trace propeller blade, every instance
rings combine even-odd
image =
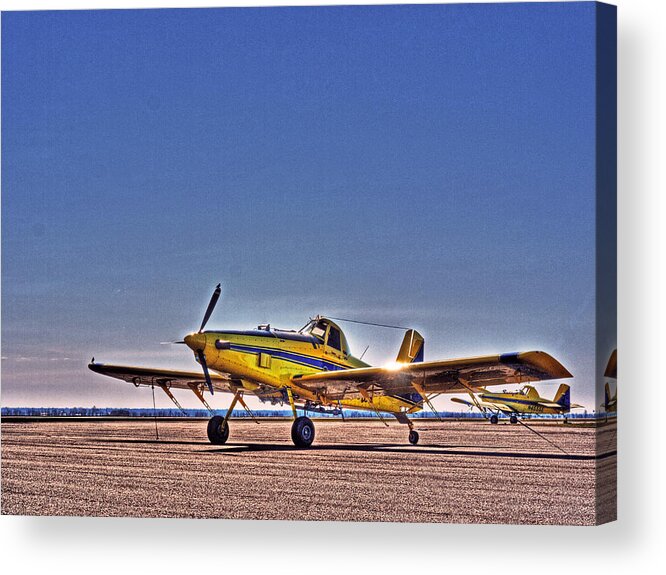
[[[210,376],[203,351],[197,351],[197,356],[201,364],[204,374],[205,379],[212,396],[214,394],[212,382]]]
[[[203,318],[199,332],[202,332],[210,317],[216,305],[221,293],[221,284],[218,283],[209,303]]]
[[[185,344],[185,342],[181,340],[182,341],[166,341],[160,342],[159,341],[160,345],[164,345],[181,344]]]

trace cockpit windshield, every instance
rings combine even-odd
[[[326,333],[327,323],[323,320],[311,320],[308,324],[299,330],[299,333],[310,334],[314,336],[323,342]]]
[[[308,322],[304,327],[299,330],[299,333],[310,335],[317,339],[320,343],[331,349],[345,354],[349,354],[348,345],[340,329],[332,322],[326,318],[316,317]]]
[[[298,333],[305,334],[309,334],[312,327],[315,322],[311,320],[304,326],[298,330]]]

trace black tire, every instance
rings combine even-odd
[[[513,424],[517,424],[518,422],[518,420],[517,416],[513,415],[510,418],[510,423]]]
[[[215,415],[209,420],[207,428],[207,433],[209,440],[212,444],[219,445],[225,444],[229,436],[229,426],[222,416]]]
[[[497,424],[498,422],[498,416],[496,415],[492,415],[490,418],[490,423],[493,424]]]
[[[408,439],[410,444],[415,445],[418,443],[419,439],[419,435],[417,431],[413,430],[412,429],[409,433]]]
[[[307,416],[300,416],[292,423],[291,435],[293,443],[298,447],[310,447],[314,440],[315,436],[315,428],[313,422]]]

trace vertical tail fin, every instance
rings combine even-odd
[[[561,384],[558,389],[554,399],[554,402],[562,406],[565,410],[569,410],[571,405],[570,396],[570,386],[566,384]]]
[[[424,361],[424,338],[415,330],[411,329],[406,332],[397,357],[396,362],[403,363],[411,363]]]
[[[611,400],[611,396],[609,383],[607,382],[606,381],[605,388],[605,397],[604,406],[607,410],[610,404]]]
[[[405,334],[397,357],[395,362],[402,363],[424,362],[424,338],[416,330],[410,329]],[[423,406],[424,399],[417,391],[410,393],[401,394],[396,396],[411,404],[415,404],[419,408]]]

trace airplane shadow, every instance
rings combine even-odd
[[[576,454],[549,452],[522,452],[510,451],[510,447],[506,447],[507,451],[479,449],[479,446],[433,444],[414,446],[402,444],[346,444],[340,445],[328,444],[316,444],[312,447],[304,449],[287,444],[255,443],[239,443],[229,442],[223,446],[207,449],[201,453],[229,455],[254,452],[307,452],[325,451],[408,454],[416,454],[420,456],[435,455],[467,456],[505,458],[544,459],[584,461],[600,460],[616,455],[616,451],[599,454]],[[194,441],[147,439],[103,439],[97,438],[89,441],[101,443],[132,444],[212,446],[206,441]]]
[[[340,451],[373,451],[393,449],[397,452],[406,452],[410,451],[418,452],[430,447],[444,447],[450,449],[467,448],[471,449],[479,447],[474,445],[414,446],[403,444],[374,444],[317,444],[307,449],[311,451],[319,450]],[[218,448],[207,451],[212,452],[253,451],[302,451],[305,449],[289,444],[241,443],[237,442],[229,442]],[[144,438],[125,438],[121,439],[101,438],[91,438],[86,441],[96,443],[129,444],[189,445],[207,446],[212,447],[209,441],[152,439]],[[511,446],[496,446],[507,449]]]
[[[602,459],[616,454],[616,452],[611,452],[598,455],[590,454],[546,453],[505,451],[491,450],[481,450],[474,446],[434,445],[413,446],[390,444],[377,444],[317,445],[304,449],[289,445],[275,444],[265,444],[229,443],[222,447],[207,450],[207,453],[216,454],[230,454],[247,452],[318,451],[362,452],[408,454],[416,454],[423,456],[434,454],[439,455],[468,456],[507,458],[546,459],[588,461]]]
[[[210,445],[210,443],[206,441],[194,441],[174,440],[152,439],[112,439],[92,438],[87,440],[88,442],[97,443],[124,444],[149,444],[172,445],[204,445],[202,446]]]

